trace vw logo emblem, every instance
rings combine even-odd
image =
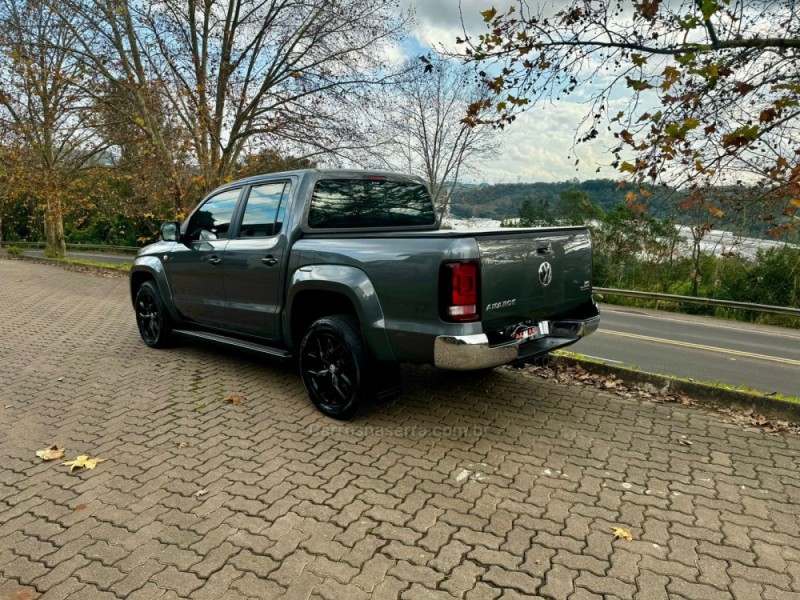
[[[540,266],[538,271],[538,275],[540,283],[544,286],[546,286],[550,284],[552,280],[552,267],[550,263],[545,261]]]

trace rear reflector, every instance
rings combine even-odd
[[[440,288],[439,292],[440,306],[440,316],[443,320],[453,322],[474,322],[480,319],[478,307],[478,297],[480,266],[479,260],[449,261],[442,263],[440,271]]]

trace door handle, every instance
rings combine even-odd
[[[222,259],[217,256],[213,256],[208,259],[209,263],[213,265],[217,265],[221,263]]]
[[[273,256],[270,255],[266,257],[261,259],[261,262],[268,266],[272,266],[278,263],[278,259]]]

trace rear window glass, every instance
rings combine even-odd
[[[419,183],[384,180],[347,179],[320,180],[316,185],[312,197],[308,220],[309,227],[320,229],[394,227],[434,225],[436,218],[429,195],[425,187]]]

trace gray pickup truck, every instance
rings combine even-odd
[[[167,223],[161,226],[161,240],[140,250],[131,271],[130,292],[141,337],[149,347],[166,347],[176,335],[224,344],[282,359],[296,359],[309,397],[324,414],[339,419],[351,418],[370,398],[394,396],[401,391],[399,363],[432,364],[446,370],[478,370],[528,360],[573,343],[597,329],[600,316],[591,296],[591,237],[584,227],[569,227],[462,232],[441,229],[427,187],[417,178],[381,172],[312,169],[252,177],[225,185],[206,197],[183,223]]]

